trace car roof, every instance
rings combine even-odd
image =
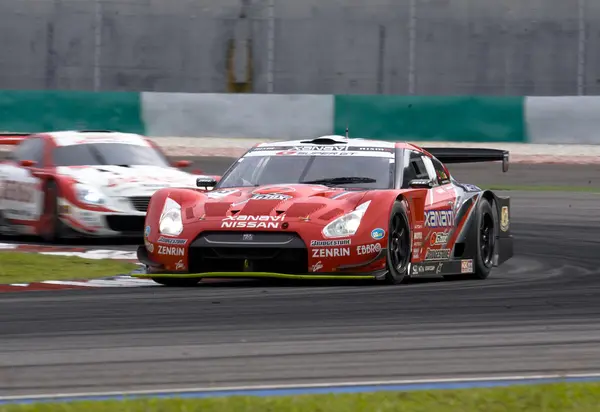
[[[138,134],[107,131],[57,131],[53,132],[42,133],[54,141],[57,146],[68,146],[81,144],[102,143],[110,143],[127,144],[150,147],[151,145],[147,139],[143,136]]]
[[[423,149],[413,144],[406,142],[399,142],[370,139],[356,138],[350,138],[340,135],[324,135],[318,137],[299,140],[280,141],[260,143],[255,147],[268,147],[309,146],[317,144],[328,144],[335,145],[336,143],[343,144],[349,143],[355,145],[359,145],[363,147],[384,148],[401,148],[415,150],[423,153]]]

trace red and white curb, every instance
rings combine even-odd
[[[161,286],[151,280],[147,279],[139,279],[126,275],[120,275],[118,276],[95,279],[83,280],[61,281],[53,281],[51,280],[39,282],[0,285],[0,293],[7,292],[39,291],[60,290],[86,289],[101,288],[120,288],[147,287]]]

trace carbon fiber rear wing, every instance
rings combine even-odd
[[[446,164],[471,163],[502,161],[502,168],[503,172],[507,172],[509,167],[509,152],[506,150],[479,148],[454,148],[433,147],[429,148],[422,148],[442,162]]]

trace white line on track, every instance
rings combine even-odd
[[[413,385],[434,384],[476,383],[509,381],[514,382],[536,380],[600,378],[600,372],[583,374],[558,374],[494,376],[461,378],[398,380],[374,381],[340,382],[305,384],[267,385],[222,387],[207,387],[147,390],[112,392],[93,392],[71,393],[24,395],[14,396],[0,396],[0,401],[32,400],[39,399],[50,399],[90,397],[132,396],[141,395],[176,394],[191,393],[247,391],[328,388],[352,387]]]

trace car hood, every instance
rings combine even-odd
[[[79,166],[75,167],[57,167],[58,174],[74,178],[77,182],[95,187],[101,190],[108,196],[116,196],[145,193],[150,194],[161,188],[170,187],[196,187],[196,176],[174,168],[153,166]]]
[[[241,220],[245,216],[275,216],[285,214],[286,220],[296,218],[306,219],[315,217],[321,220],[326,221],[353,210],[364,196],[366,192],[365,190],[348,190],[332,188],[320,185],[292,184],[288,185],[276,185],[244,188],[218,189],[205,194],[205,200],[200,206],[204,209],[200,212],[207,218],[221,218],[234,215]]]

